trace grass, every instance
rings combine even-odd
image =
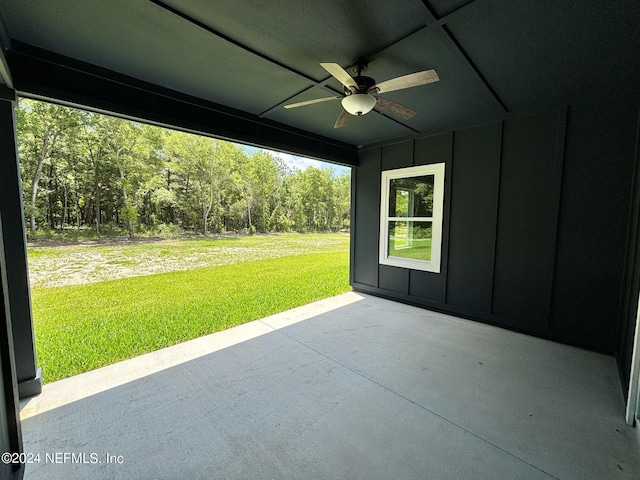
[[[348,236],[342,249],[333,252],[307,253],[187,270],[60,287],[32,288],[32,295],[38,363],[43,368],[44,382],[51,382],[207,334],[225,329],[349,290],[348,279]],[[308,245],[307,250],[314,251],[313,245]]]
[[[416,239],[412,240],[411,245],[407,246],[405,241],[394,241],[393,238],[390,242],[390,248],[389,255],[396,257],[429,261],[431,258],[431,245],[432,241],[429,237],[428,239]]]

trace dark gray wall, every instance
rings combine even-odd
[[[6,273],[4,269],[4,262],[0,261],[0,372],[2,376],[0,383],[0,453],[22,453],[22,439],[18,400],[18,388],[15,374],[14,349],[9,310],[7,306],[8,293]],[[0,479],[22,479],[24,471],[24,465],[16,464],[5,464],[1,462],[0,467]],[[0,222],[0,260],[5,256],[2,239],[1,219]],[[2,216],[0,212],[0,220]]]
[[[36,366],[35,349],[28,273],[25,229],[17,147],[14,113],[12,102],[0,99],[0,212],[4,220],[1,226],[2,242],[4,253],[0,261],[7,277],[8,304],[12,327],[16,358],[15,365],[21,398],[39,394],[42,388],[40,369]]]
[[[545,111],[517,116],[511,115],[497,122],[363,150],[356,174],[354,197],[355,204],[353,274],[354,289],[466,317],[609,354],[617,353],[622,366],[631,360],[625,348],[629,340],[619,332],[629,331],[633,308],[629,308],[635,270],[628,268],[632,237],[632,199],[634,195],[639,96],[627,96],[595,102],[551,108]],[[442,268],[439,274],[378,265],[380,170],[440,162],[446,162],[446,181]]]

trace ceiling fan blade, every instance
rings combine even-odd
[[[344,126],[347,122],[348,121],[350,116],[352,115],[347,112],[344,108],[338,117],[334,125],[334,128],[340,128]]]
[[[306,101],[294,103],[292,104],[284,105],[284,108],[287,109],[294,108],[307,105],[323,102],[336,99],[340,99],[344,97],[340,96],[332,96],[330,97],[324,97]]]
[[[387,80],[373,86],[370,90],[377,90],[377,93],[383,93],[418,86],[439,81],[439,78],[435,70],[431,69]]]
[[[355,81],[352,76],[337,63],[320,63],[320,67],[321,66],[329,73],[341,83],[345,86],[353,90],[354,91],[359,89],[358,85]]]
[[[380,97],[376,97],[377,99],[376,108],[380,108],[380,109],[400,117],[404,119],[410,119],[417,113],[409,108],[390,100]]]

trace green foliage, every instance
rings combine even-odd
[[[154,228],[153,233],[161,237],[175,237],[181,233],[180,227],[172,223],[164,224],[166,223],[161,223]]]
[[[71,227],[67,227],[63,229],[52,229],[47,226],[41,229],[36,230],[32,232],[27,230],[26,235],[28,242],[35,242],[49,241],[58,242],[70,242],[95,240],[103,237],[114,238],[128,236],[127,230],[113,225],[103,225],[99,234],[95,228],[83,227],[79,228]]]
[[[34,288],[32,292],[38,360],[47,383],[128,358],[260,318],[348,290],[348,251],[333,253],[319,253],[263,260],[67,287]]]
[[[415,222],[397,221],[390,224],[389,253],[392,256],[412,259],[427,260],[431,260],[432,230],[431,222]]]
[[[301,171],[291,171],[281,158],[262,150],[249,154],[239,145],[176,131],[169,131],[139,123],[30,100],[21,100],[18,112],[18,136],[23,184],[25,212],[32,238],[39,238],[38,229],[64,230],[69,227],[94,227],[97,236],[105,236],[105,225],[111,224],[127,230],[129,237],[137,232],[150,232],[162,225],[176,225],[180,231],[198,232],[202,234],[236,232],[318,232],[339,231],[349,228],[350,176],[345,174],[338,176],[331,170],[312,168]]]
[[[137,209],[133,205],[129,205],[121,208],[119,213],[120,219],[127,222],[130,221],[134,221],[137,219],[138,215]]]
[[[413,229],[413,238],[420,239],[431,239],[432,237],[432,228],[431,226],[425,227],[418,226],[414,226]]]

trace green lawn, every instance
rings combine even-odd
[[[390,243],[389,255],[396,257],[421,260],[431,260],[431,246],[432,240],[429,238],[425,239],[413,239],[409,246],[406,245],[406,241],[397,242],[392,239]],[[396,244],[400,244],[397,247]]]
[[[307,253],[208,267],[74,285],[32,288],[32,295],[38,363],[42,368],[45,382],[51,382],[206,334],[221,330],[349,290],[348,279],[348,236],[335,236],[342,246],[329,252]],[[315,251],[312,241],[305,250]],[[284,243],[294,240],[293,236],[286,236]],[[126,263],[129,257],[125,255],[121,260]],[[30,261],[37,262],[36,258],[30,255]],[[301,234],[295,240],[304,241]],[[64,254],[58,260],[64,263]],[[253,246],[254,239],[247,240]],[[187,250],[195,245],[187,244]]]

